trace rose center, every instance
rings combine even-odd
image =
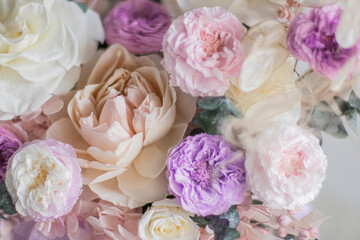
[[[296,152],[290,151],[286,151],[286,149],[283,153],[283,156],[281,160],[281,164],[280,171],[284,173],[287,178],[291,176],[298,176],[302,174],[303,172],[304,166],[304,162],[303,162],[305,158],[304,153],[301,151],[294,151]]]
[[[203,31],[201,32],[200,33],[200,37],[202,42],[202,46],[204,50],[204,52],[208,55],[206,56],[210,56],[216,52],[221,49],[222,45],[222,41],[218,32],[214,35]]]
[[[194,162],[193,167],[193,169],[191,173],[192,179],[204,189],[208,187],[210,185],[212,177],[212,167],[208,164],[208,160],[206,159],[201,159],[200,161]]]

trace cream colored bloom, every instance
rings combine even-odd
[[[300,90],[294,80],[293,73],[293,65],[286,60],[280,67],[276,69],[267,77],[262,85],[258,88],[252,91],[246,92],[241,90],[241,89],[236,79],[232,81],[230,87],[226,93],[226,97],[228,97],[237,107],[241,111],[246,115],[258,110],[254,109],[260,107],[261,104],[265,103],[266,105],[263,110],[267,109],[271,109],[276,110],[277,106],[276,107],[272,105],[272,100],[278,99],[280,101],[284,103],[289,104],[289,110],[293,109],[297,104],[300,97]]]
[[[190,218],[191,214],[182,209],[179,205],[176,204],[174,200],[166,199],[161,201],[155,202],[145,213],[139,223],[139,237],[144,240],[195,240],[199,239],[200,233],[198,228],[196,224]]]
[[[289,53],[286,43],[286,38],[287,32],[284,26],[276,21],[270,20],[259,23],[250,29],[242,40],[242,47],[244,50],[245,58],[238,81],[238,85],[242,91],[249,92],[258,88],[268,79],[269,79],[274,72],[278,68],[287,60]]]
[[[195,100],[168,85],[168,76],[165,71],[159,71],[148,57],[135,57],[119,45],[112,45],[99,59],[88,80],[88,85],[82,90],[77,92],[68,107],[69,118],[63,118],[53,124],[47,132],[47,136],[72,144],[76,148],[85,183],[89,185],[90,189],[101,198],[111,202],[116,205],[127,206],[131,208],[141,206],[147,203],[162,199],[167,195],[167,183],[164,168],[168,149],[178,143],[182,138],[189,122],[195,112]]]
[[[6,120],[23,113],[35,111],[53,95],[59,95],[68,92],[75,84],[79,77],[80,71],[80,65],[90,59],[97,48],[98,41],[104,41],[104,33],[99,16],[94,11],[89,10],[85,13],[76,3],[65,0],[2,0],[0,4],[0,92],[0,120]]]

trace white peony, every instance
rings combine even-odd
[[[104,41],[104,31],[98,14],[89,9],[85,13],[76,3],[65,0],[1,0],[0,5],[0,119],[5,120],[24,113],[36,110],[53,95],[60,95],[66,93],[74,86],[80,75],[80,65],[90,60],[97,48],[98,41]]]
[[[6,174],[5,183],[16,209],[20,215],[30,217],[37,221],[43,221],[52,220],[67,214],[71,211],[81,193],[82,183],[79,165],[76,160],[76,155],[75,151],[70,145],[62,143],[52,139],[42,140],[37,140],[24,144],[10,159]]]
[[[266,205],[272,208],[279,209],[293,209],[304,205],[311,201],[316,197],[320,190],[324,179],[327,165],[327,159],[319,143],[318,139],[306,130],[296,125],[282,122],[269,124],[266,129],[258,133],[252,141],[247,140],[244,142],[247,150],[247,154],[245,164],[247,175],[247,180],[252,192]]]
[[[141,219],[139,223],[139,237],[144,240],[195,240],[199,239],[200,233],[198,228],[196,224],[190,219],[190,214],[184,210],[173,200],[166,199],[165,200],[154,202],[152,206],[145,213]]]

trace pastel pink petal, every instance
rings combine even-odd
[[[175,88],[177,98],[176,101],[176,119],[175,124],[182,123],[186,123],[190,122],[195,114],[196,108],[196,101],[197,99],[189,94],[185,93],[178,88]]]
[[[131,71],[135,69],[137,65],[136,60],[137,60],[135,56],[131,54],[127,51],[121,46],[117,44],[114,44],[109,47],[107,51],[101,56],[94,69],[88,81],[88,84],[96,84],[102,82],[109,77],[113,73],[115,69],[119,68],[123,68],[127,69]]]
[[[91,122],[90,118],[89,121],[81,121],[81,128],[80,132],[83,137],[89,144],[105,151],[112,151],[116,149],[118,144],[123,141],[130,139],[131,137],[124,127],[118,122],[113,122],[111,126],[109,126],[105,123],[102,124],[95,127]]]
[[[0,236],[6,236],[11,232],[12,228],[12,224],[8,221],[1,219],[0,220],[0,231],[1,235]]]
[[[87,178],[92,179],[90,183],[88,184],[103,182],[116,177],[120,175],[124,172],[126,171],[126,169],[122,169],[114,171],[110,171],[106,172],[98,171],[95,169],[86,169],[83,174],[84,178]]]
[[[110,126],[115,122],[120,122],[121,125],[126,132],[128,132],[129,133],[125,135],[132,135],[134,134],[133,130],[129,127],[130,122],[129,120],[131,119],[133,114],[131,109],[126,102],[124,96],[120,95],[120,96],[107,100],[101,112],[100,118],[99,120],[99,124],[106,123]],[[126,116],[128,117],[123,117]]]
[[[163,138],[166,135],[173,125],[175,121],[176,115],[176,109],[174,104],[160,119],[151,119],[151,115],[148,115],[145,124],[149,126],[145,126],[147,130],[146,135],[144,142],[144,146],[145,146]]]
[[[88,145],[79,134],[77,130],[75,128],[71,120],[67,118],[61,118],[61,119],[53,123],[48,129],[45,136],[47,138],[52,138],[62,142],[67,143],[78,149],[87,149]]]
[[[144,201],[139,201],[132,199],[123,193],[122,192],[118,187],[118,183],[116,179],[110,179],[110,180],[103,182],[92,184],[89,185],[90,189],[95,193],[102,197],[100,198],[107,201],[108,201],[114,204],[115,205],[126,206],[130,208],[134,208],[142,206],[147,203]]]
[[[94,228],[95,232],[103,232],[106,227],[103,222],[99,221],[100,220],[92,216],[89,217],[85,220]]]
[[[134,166],[136,170],[141,176],[154,179],[159,176],[165,167],[165,163],[167,158],[167,150],[179,143],[183,136],[187,128],[187,124],[179,124],[171,129],[163,138],[158,141],[143,148],[139,154],[134,161]]]
[[[144,177],[139,174],[136,170],[134,166],[131,166],[128,170],[121,175],[117,177],[118,182],[118,186],[121,191],[132,199],[139,201],[146,202],[153,202],[165,198],[168,193],[167,188],[167,182],[164,170],[157,178],[153,179]]]
[[[119,224],[122,224],[119,222],[119,218],[118,218],[114,216],[108,215],[104,215],[100,217],[99,220],[102,224],[106,226],[106,228],[114,229],[115,230]]]
[[[50,115],[55,113],[59,111],[63,108],[64,104],[64,101],[58,96],[54,96],[48,100],[43,106],[43,111],[45,115]]]
[[[144,134],[140,133],[135,135],[131,138],[127,140],[120,143],[114,151],[104,151],[96,147],[89,147],[87,151],[93,157],[97,160],[102,163],[108,164],[112,164],[118,167],[125,167],[129,165],[139,153],[142,147],[143,143],[143,135]]]

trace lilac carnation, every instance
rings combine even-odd
[[[247,189],[246,176],[244,164],[245,158],[241,155],[233,150],[229,144],[220,136],[216,136],[205,134],[200,134],[195,136],[189,136],[173,149],[167,161],[167,175],[169,182],[169,191],[176,196],[177,202],[186,210],[193,213],[204,216],[212,214],[219,215],[227,211],[231,205],[242,203]]]
[[[307,61],[312,69],[330,79],[334,79],[347,62],[358,52],[357,46],[346,49],[339,46],[335,36],[336,31],[342,11],[342,8],[336,5],[332,5],[321,8],[316,8],[312,9],[306,13],[299,14],[291,22],[287,38],[287,44],[290,51],[294,56],[304,61]]]
[[[21,140],[12,132],[9,130],[2,127],[0,127],[0,182],[1,182],[5,179],[5,175],[8,163],[8,161],[13,154],[22,144]]]
[[[171,19],[167,12],[165,7],[157,3],[147,0],[126,0],[128,1],[121,2],[110,11],[104,21],[104,25],[106,36],[106,41],[110,44],[120,43],[122,45],[130,51],[136,54],[143,54],[160,51],[162,47],[162,40],[164,35],[171,23]]]

